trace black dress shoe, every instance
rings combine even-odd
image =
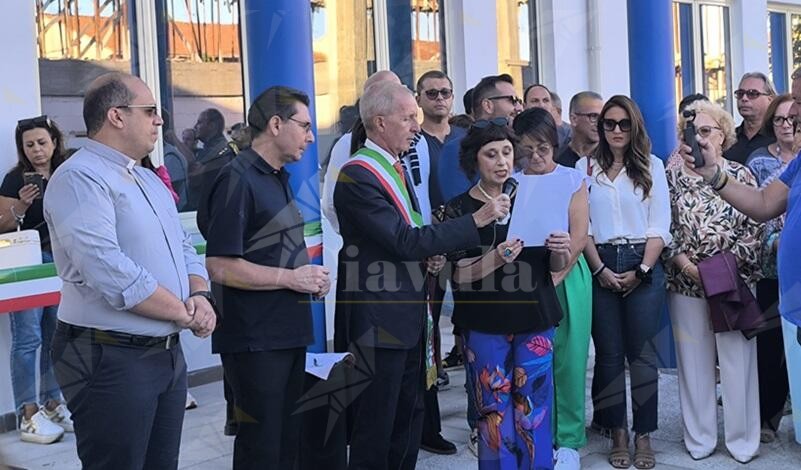
[[[439,433],[429,441],[423,441],[420,446],[422,449],[432,453],[443,455],[451,455],[457,452],[456,446],[442,437]]]

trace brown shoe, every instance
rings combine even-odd
[[[638,469],[653,469],[655,466],[655,454],[650,445],[650,438],[648,434],[635,434],[634,443],[635,448],[634,455],[634,466]]]
[[[628,431],[624,428],[619,428],[610,431],[612,447],[608,456],[608,461],[611,466],[618,469],[628,469],[631,465],[631,458],[628,447],[629,441]]]

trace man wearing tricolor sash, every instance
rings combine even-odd
[[[426,271],[437,267],[426,259],[451,251],[479,245],[478,229],[508,214],[510,202],[506,195],[494,199],[477,212],[436,226],[424,225],[418,202],[398,157],[408,149],[419,129],[416,103],[410,90],[396,83],[379,82],[366,89],[360,101],[360,114],[368,136],[365,144],[342,168],[334,193],[334,202],[344,246],[339,255],[335,340],[339,348],[352,350],[357,355],[357,367],[370,371],[354,404],[349,469],[415,468],[422,427],[423,393],[426,386],[428,311],[425,295]]]

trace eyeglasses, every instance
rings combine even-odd
[[[735,98],[739,100],[743,98],[743,96],[747,96],[750,100],[756,99],[760,96],[768,96],[769,93],[764,92],[754,89],[747,89],[749,90],[742,89],[738,89],[734,91]]]
[[[156,104],[142,104],[140,105],[126,105],[116,106],[116,108],[123,109],[140,109],[144,110],[146,115],[149,117],[153,117],[158,115],[158,108]]]
[[[43,115],[37,117],[19,120],[16,128],[20,131],[24,131],[29,130],[36,128],[44,128],[51,129],[51,122],[47,115]]]
[[[508,127],[508,122],[507,118],[503,117],[496,117],[496,118],[486,120],[482,119],[477,121],[470,127],[480,129],[484,129],[490,126],[504,127]]]
[[[703,138],[708,138],[711,134],[713,130],[721,130],[721,128],[716,126],[700,126],[696,128],[696,134]]]
[[[596,113],[586,113],[574,112],[575,115],[585,117],[592,123],[597,123],[598,120],[600,116],[600,114]]]
[[[287,118],[296,123],[301,127],[303,128],[306,133],[310,132],[312,127],[312,123],[307,121],[303,121],[296,119],[292,117]]]
[[[513,105],[523,105],[523,100],[520,98],[514,95],[504,95],[500,96],[495,96],[486,98],[486,99],[491,100],[509,100],[511,101]]]
[[[538,155],[542,157],[549,155],[553,150],[553,146],[547,143],[543,143],[533,148],[533,151]]]
[[[788,125],[794,126],[796,122],[797,117],[793,115],[787,116],[783,116],[777,115],[773,118],[772,122],[774,126],[781,126],[785,123],[790,124]]]
[[[602,124],[605,131],[612,132],[617,126],[621,132],[629,132],[632,127],[632,121],[629,119],[624,119],[617,121],[610,119],[606,118],[602,120]]]
[[[444,100],[450,99],[453,95],[452,89],[446,88],[440,89],[430,89],[423,92],[428,99],[433,101],[437,99],[437,97],[441,95]]]

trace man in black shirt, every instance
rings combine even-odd
[[[559,148],[559,152],[555,159],[558,164],[570,167],[575,167],[580,158],[590,155],[595,151],[599,141],[597,122],[603,106],[603,100],[600,94],[590,91],[582,91],[573,96],[569,104],[570,122],[572,130],[572,137],[565,146]]]
[[[238,409],[239,426],[234,447],[234,468],[293,468],[297,460],[300,438],[300,415],[294,413],[303,389],[306,346],[313,342],[311,297],[324,297],[330,286],[328,269],[309,263],[303,234],[304,221],[294,199],[285,165],[300,159],[307,145],[313,142],[308,96],[304,92],[276,85],[268,89],[257,98],[248,113],[248,122],[253,134],[252,147],[242,151],[220,171],[211,189],[207,209],[198,215],[198,224],[207,241],[206,261],[223,322],[213,335],[212,350],[221,355],[225,376],[230,382]]]
[[[774,87],[766,75],[760,72],[751,72],[743,75],[738,88],[734,93],[737,103],[738,112],[743,118],[743,122],[736,129],[737,143],[724,152],[724,158],[741,164],[745,164],[749,156],[755,150],[770,144],[775,140],[762,134],[761,130],[766,110],[776,94]]]

